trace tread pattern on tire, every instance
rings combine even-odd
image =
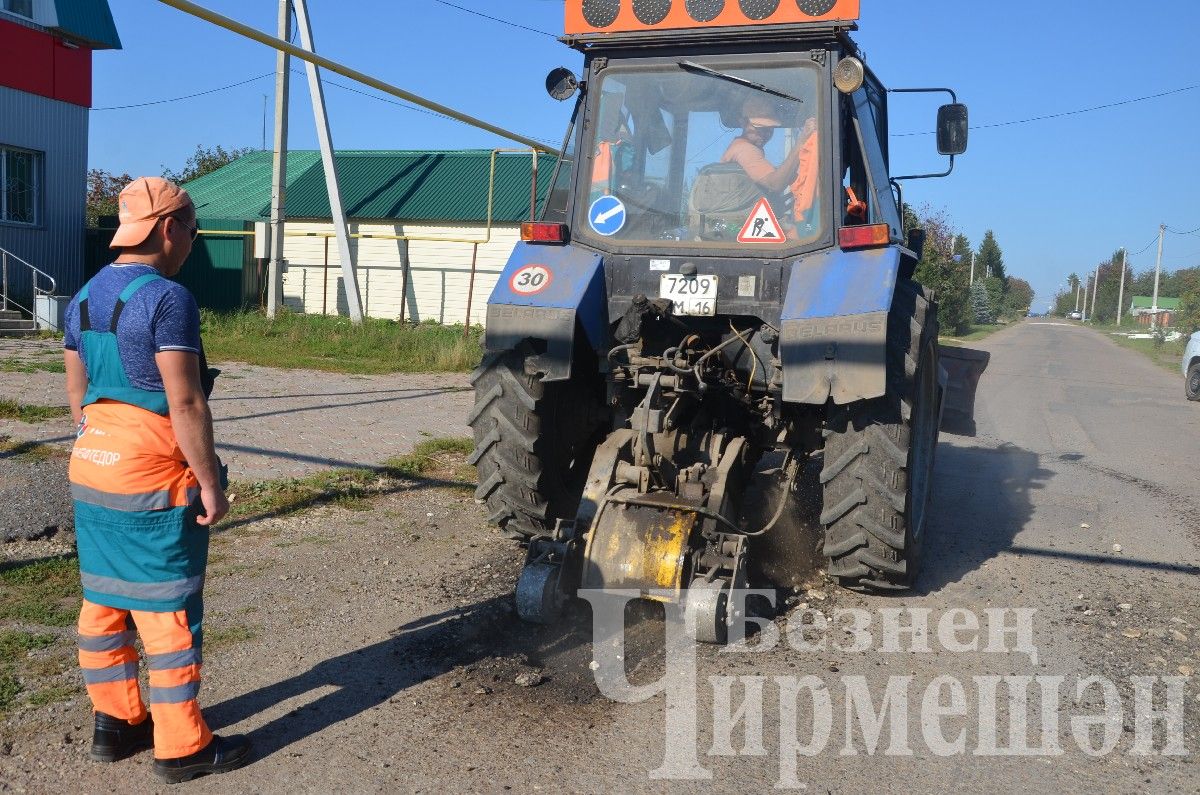
[[[524,360],[532,351],[519,350],[488,354],[470,377],[475,390],[475,403],[469,418],[476,446],[468,462],[477,468],[476,499],[486,505],[488,519],[511,538],[522,540],[552,533],[556,520],[574,508],[572,445],[562,427],[552,427],[564,420],[555,413],[564,411],[576,426],[587,419],[585,403],[572,382],[544,384],[539,376],[525,374]],[[576,428],[575,435],[588,436],[588,430]]]
[[[882,590],[902,590],[910,587],[919,565],[920,546],[907,531],[910,441],[922,351],[938,335],[937,306],[918,283],[903,279],[897,286],[888,324],[888,394],[882,398],[834,407],[824,430],[824,459],[820,479],[825,497],[820,521],[825,530],[823,552],[829,560],[828,573],[846,585]]]
[[[1200,373],[1200,361],[1190,365],[1185,381],[1185,397],[1190,401],[1200,401],[1200,389],[1193,390],[1192,385],[1197,373]]]

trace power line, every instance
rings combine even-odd
[[[447,0],[433,0],[433,1],[445,6],[495,22],[519,29],[557,39],[558,38],[555,34],[542,30],[530,27],[501,18],[492,16],[479,11],[452,3]]]
[[[1060,118],[1103,110],[1165,97],[1193,90],[1200,89],[1200,83],[1179,88],[1151,95],[1080,109],[1022,119],[979,125],[973,125],[970,129],[975,130],[990,129],[1024,124]],[[933,135],[936,131],[921,132],[899,133],[891,137],[907,137],[929,135]]]
[[[1200,233],[1200,227],[1189,231],[1183,232],[1172,229],[1169,227],[1165,230],[1170,233],[1182,236],[1187,235],[1195,235]]]
[[[274,70],[245,80],[209,90],[183,96],[126,105],[92,108],[93,111],[105,111],[123,109],[131,109],[151,106],[191,99],[216,93],[251,83],[274,75]]]
[[[1125,256],[1130,257],[1139,255],[1143,253],[1153,246],[1158,242],[1158,235],[1155,235],[1147,245],[1143,248],[1136,252],[1129,253]]]
[[[356,94],[382,102],[435,117],[452,121],[457,121],[450,117],[418,106],[391,99],[330,80],[322,76],[322,81],[325,85],[329,85]],[[558,143],[544,139],[535,137],[533,139],[552,146],[558,146]],[[304,76],[303,72],[293,69],[294,74]]]

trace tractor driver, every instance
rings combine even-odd
[[[791,200],[792,218],[786,220],[780,215],[781,220],[790,231],[797,227],[792,224],[804,226],[811,225],[817,178],[815,171],[818,153],[815,117],[809,116],[799,134],[798,141],[779,166],[773,166],[766,156],[764,149],[782,123],[772,102],[763,96],[752,96],[744,102],[742,112],[742,133],[730,143],[720,162],[738,164],[749,178],[769,195],[779,197],[788,196]]]
[[[737,163],[751,180],[772,194],[781,194],[795,180],[803,146],[794,147],[778,167],[772,165],[765,155],[764,148],[772,138],[776,129],[783,126],[772,102],[761,96],[752,96],[744,102],[742,110],[742,133],[732,141],[721,159],[721,163]],[[801,138],[807,138],[815,126],[815,121],[810,119]]]

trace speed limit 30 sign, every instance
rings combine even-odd
[[[521,267],[510,277],[509,288],[516,294],[526,296],[539,293],[548,287],[552,281],[553,275],[551,271],[547,266],[539,264],[534,264]]]

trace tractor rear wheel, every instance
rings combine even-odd
[[[878,590],[902,590],[914,586],[919,571],[938,429],[940,390],[938,382],[937,307],[918,283],[905,279],[898,284],[889,317],[887,349],[888,391],[884,397],[835,407],[827,421],[822,471],[824,552],[829,561],[828,573],[846,586]]]
[[[469,421],[476,446],[470,462],[477,467],[476,499],[485,504],[491,521],[510,537],[521,540],[552,534],[556,519],[574,516],[597,441],[603,386],[594,367],[569,381],[544,383],[539,375],[526,374],[523,363],[534,351],[517,350],[488,354],[472,376],[476,401]]]

